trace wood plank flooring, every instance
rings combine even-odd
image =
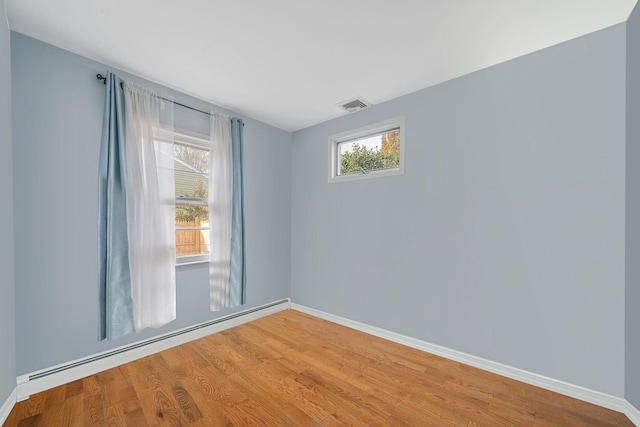
[[[622,414],[397,344],[294,311],[284,311],[232,329],[198,340],[38,394],[15,406],[4,427],[47,426],[124,426],[147,427],[192,426],[376,426],[380,425],[399,426],[634,426],[631,422]]]

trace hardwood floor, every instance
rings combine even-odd
[[[346,425],[433,426],[634,426],[631,422],[622,414],[381,339],[294,311],[285,311],[118,367],[33,396],[15,406],[4,427],[47,426],[159,426],[342,426]]]

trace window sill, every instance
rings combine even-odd
[[[209,263],[209,257],[207,253],[203,255],[181,256],[176,258],[176,267],[196,265]]]
[[[373,170],[362,173],[357,173],[340,175],[334,176],[329,178],[329,183],[333,183],[376,178],[388,176],[403,175],[404,173],[403,169],[399,168],[388,168],[390,169]]]

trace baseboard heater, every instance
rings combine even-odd
[[[237,326],[286,309],[290,309],[290,299],[285,299],[235,313],[162,335],[127,345],[111,350],[22,376],[17,377],[17,401],[28,399],[30,395],[68,383],[158,352],[182,344]]]

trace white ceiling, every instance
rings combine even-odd
[[[375,104],[625,21],[637,0],[258,0],[4,0],[11,29],[89,58],[132,73],[290,131],[297,130],[347,113],[335,104],[359,95]]]

